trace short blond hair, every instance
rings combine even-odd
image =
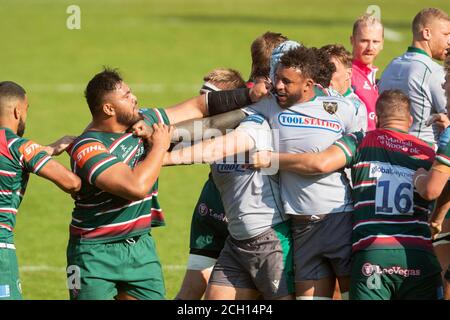
[[[204,82],[208,82],[212,84],[222,90],[228,90],[245,87],[246,83],[238,71],[230,68],[218,68],[213,70],[203,77]]]
[[[449,17],[447,13],[440,9],[436,8],[425,8],[418,13],[414,18],[412,24],[412,30],[414,37],[420,37],[420,32],[425,28],[430,25],[432,21],[439,19],[445,20],[449,21]]]
[[[353,29],[352,34],[354,37],[357,34],[359,29],[362,25],[367,26],[372,26],[377,25],[377,24],[381,26],[383,31],[383,38],[384,36],[384,27],[381,21],[375,15],[367,13],[357,18],[353,25]]]

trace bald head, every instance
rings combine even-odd
[[[10,81],[4,81],[0,83],[0,116],[4,115],[14,107],[16,106],[18,102],[23,102],[26,98],[26,94],[25,90],[21,86],[14,82]]]
[[[411,116],[410,111],[410,102],[408,97],[404,93],[399,90],[385,90],[378,98],[376,104],[376,114],[378,121],[378,127],[384,127],[388,126],[393,123],[398,123],[407,126],[405,131],[409,128]]]

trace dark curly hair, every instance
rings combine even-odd
[[[118,84],[119,84],[123,81],[120,75],[116,69],[112,69],[105,66],[103,71],[95,75],[89,82],[85,90],[85,97],[89,107],[92,115],[96,115],[100,110],[104,98],[106,94],[116,89]]]
[[[312,79],[314,82],[319,84],[324,87],[328,87],[330,83],[332,75],[336,71],[334,64],[329,61],[329,56],[315,47],[309,48],[302,46],[290,50],[281,57],[281,65],[287,68],[295,68],[301,70],[303,76]]]

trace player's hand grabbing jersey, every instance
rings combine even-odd
[[[72,215],[73,219],[70,226],[71,239],[82,242],[109,242],[148,233],[152,226],[164,225],[162,211],[158,202],[158,180],[153,186],[144,199],[136,201],[131,201],[106,192],[96,187],[95,182],[97,177],[111,166],[120,162],[127,164],[130,168],[134,168],[140,160],[144,157],[146,152],[143,140],[134,136],[130,133],[113,133],[94,131],[87,131],[74,141],[69,151],[71,158],[72,171],[82,179],[82,185],[77,197]],[[146,123],[150,125],[161,122],[169,125],[169,121],[163,109],[140,109]]]

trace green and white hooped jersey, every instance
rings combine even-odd
[[[413,135],[425,141],[436,143],[438,139],[438,128],[434,126],[427,127],[425,123],[432,113],[446,113],[446,99],[444,89],[441,87],[445,80],[445,72],[442,66],[435,62],[425,51],[410,46],[405,54],[392,60],[383,73],[379,83],[379,89],[381,94],[384,90],[399,89],[409,97],[411,105],[411,113],[413,117],[413,123],[409,131]]]
[[[147,233],[152,226],[164,225],[162,213],[158,200],[158,181],[154,184],[144,199],[136,201],[131,201],[106,192],[98,188],[95,184],[97,177],[103,172],[115,164],[122,162],[133,168],[147,154],[142,139],[135,137],[130,133],[112,133],[93,131],[88,131],[77,138],[68,151],[70,155],[72,171],[82,179],[82,185],[77,197],[72,214],[72,221],[70,225],[71,241],[105,243]],[[144,117],[144,121],[150,124],[162,122],[170,124],[164,109],[140,109],[141,113]]]
[[[432,251],[431,236],[427,220],[431,207],[431,202],[422,199],[413,187],[413,173],[419,168],[429,169],[434,161],[435,153],[432,147],[427,143],[407,133],[392,129],[377,129],[366,134],[359,132],[346,135],[334,144],[345,153],[347,167],[351,168],[353,187],[354,206],[352,239],[354,251],[372,249],[416,249]]]
[[[231,236],[238,240],[244,240],[257,236],[272,227],[288,219],[283,213],[279,194],[278,175],[267,175],[263,171],[250,169],[247,164],[241,163],[224,163],[222,164],[213,164],[211,167],[214,181],[220,193],[228,222],[228,229]],[[235,130],[243,132],[249,136],[254,141],[255,145],[254,151],[273,150],[272,143],[272,134],[268,123],[265,118],[258,114],[254,114],[245,118]]]
[[[354,107],[349,101],[341,96],[327,96],[321,90],[316,90],[316,96],[310,101],[284,109],[279,106],[275,97],[268,98],[250,106],[255,111],[264,115],[273,131],[274,148],[277,153],[294,153],[317,152],[323,151],[331,145],[345,133],[356,131],[357,125]],[[306,215],[348,212],[353,210],[350,185],[343,171],[320,175],[302,175],[282,170],[279,172],[281,197],[285,214],[302,214]]]
[[[37,174],[52,158],[44,151],[42,146],[30,140],[20,137],[8,128],[0,127],[0,242],[5,243],[13,243],[13,232],[16,222],[16,217],[18,213],[18,209],[24,196],[29,178],[29,173],[33,173]]]

